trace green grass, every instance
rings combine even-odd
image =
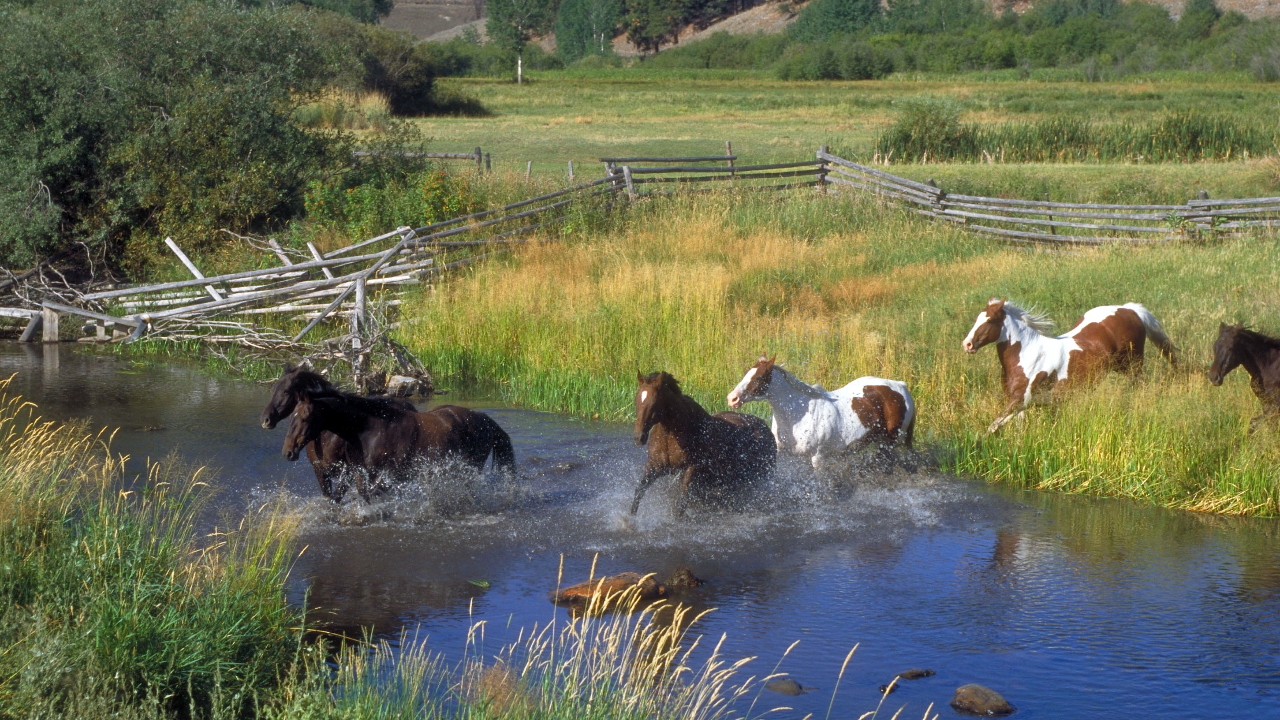
[[[1264,236],[1210,243],[1055,252],[1016,249],[902,214],[871,199],[795,192],[785,195],[708,195],[643,203],[621,213],[609,227],[569,235],[567,243],[533,247],[455,278],[405,308],[403,338],[433,370],[440,384],[538,408],[622,420],[631,418],[635,371],[668,370],[707,408],[724,409],[724,396],[761,352],[773,353],[801,378],[835,388],[862,374],[901,378],[911,386],[921,412],[918,433],[950,470],[1022,486],[1136,498],[1167,506],[1247,514],[1280,514],[1280,446],[1273,431],[1247,435],[1248,420],[1259,411],[1244,375],[1231,376],[1224,388],[1211,388],[1203,378],[1218,322],[1243,320],[1267,328],[1279,305],[1280,241]],[[1092,306],[1137,301],[1151,307],[1186,353],[1186,368],[1174,371],[1153,355],[1141,379],[1114,378],[1028,415],[985,442],[978,437],[1003,406],[994,351],[966,357],[958,345],[991,296],[1009,297],[1045,310],[1064,329]]]
[[[619,70],[537,72],[525,86],[494,79],[445,78],[441,84],[480,99],[495,115],[485,118],[432,117],[417,121],[436,150],[465,151],[479,145],[492,154],[496,168],[522,173],[530,160],[535,173],[559,178],[567,173],[566,162],[573,159],[577,173],[593,178],[603,174],[598,157],[635,154],[697,155],[722,153],[727,139],[744,160],[791,160],[810,157],[819,145],[826,144],[855,156],[871,159],[876,138],[889,125],[904,100],[923,97],[948,99],[959,105],[962,121],[985,126],[1012,121],[1030,122],[1062,117],[1103,125],[1147,121],[1151,116],[1190,108],[1251,118],[1274,117],[1280,102],[1269,86],[1234,77],[1173,74],[1123,82],[1094,83],[1017,81],[996,73],[949,77],[929,76],[853,82],[810,82],[770,80],[742,71],[683,71],[628,68]]]

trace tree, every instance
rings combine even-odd
[[[813,0],[800,14],[789,30],[793,37],[800,40],[818,40],[840,35],[853,33],[869,25],[880,16],[881,8],[879,0]]]
[[[566,61],[573,61],[590,54],[605,55],[622,15],[622,0],[563,0],[557,13],[556,26],[557,50]]]
[[[552,0],[489,0],[488,7],[489,15],[486,26],[489,38],[503,47],[517,53],[517,81],[522,84],[522,59],[523,49],[534,36],[547,30],[553,18]]]
[[[626,22],[628,39],[642,51],[656,53],[664,42],[670,40],[674,42],[683,23],[685,4],[683,0],[629,0]]]
[[[1186,0],[1183,10],[1178,22],[1178,27],[1183,36],[1189,39],[1199,39],[1208,37],[1212,30],[1214,25],[1222,15],[1214,0]]]

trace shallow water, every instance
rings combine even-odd
[[[716,608],[698,628],[712,640],[727,632],[729,657],[757,656],[753,671],[764,675],[794,640],[800,641],[781,668],[816,692],[794,697],[766,693],[761,702],[792,707],[780,717],[823,716],[842,660],[855,643],[860,644],[836,696],[834,717],[855,717],[878,703],[877,687],[908,667],[932,668],[936,676],[902,684],[885,706],[919,718],[930,702],[943,717],[955,715],[946,704],[958,684],[980,682],[1005,694],[1023,718],[1159,717],[1280,717],[1280,522],[1264,519],[1242,520],[1159,510],[1125,502],[1013,491],[931,473],[868,475],[834,491],[800,467],[788,465],[744,513],[694,510],[685,521],[673,520],[671,483],[655,484],[634,521],[624,515],[644,458],[625,426],[506,408],[484,407],[512,435],[522,476],[515,488],[484,479],[473,503],[456,473],[368,507],[354,501],[337,510],[320,497],[310,467],[280,457],[284,428],[264,432],[255,420],[266,399],[266,386],[209,377],[187,368],[137,368],[109,356],[5,344],[0,347],[0,376],[18,372],[11,389],[38,403],[46,418],[83,418],[95,425],[119,426],[114,448],[140,459],[177,453],[194,462],[218,466],[219,513],[232,517],[281,492],[303,520],[306,549],[297,566],[292,596],[319,606],[318,617],[345,629],[365,624],[390,637],[416,627],[432,648],[456,659],[472,621],[487,620],[485,649],[493,654],[521,628],[564,614],[547,601],[563,557],[565,584],[585,580],[595,557],[600,572],[659,572],[686,565],[708,582],[688,597],[696,607]]]

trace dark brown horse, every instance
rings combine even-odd
[[[1232,326],[1221,322],[1218,338],[1214,345],[1214,360],[1207,377],[1214,386],[1221,386],[1226,375],[1239,366],[1243,366],[1250,376],[1250,387],[1263,405],[1263,412],[1251,421],[1251,430],[1255,429],[1260,422],[1280,420],[1280,339],[1270,337],[1239,324]]]
[[[509,436],[489,416],[463,407],[446,405],[421,414],[377,399],[344,395],[303,398],[296,404],[282,449],[285,458],[294,462],[303,448],[317,441],[324,432],[333,433],[345,443],[344,463],[363,472],[356,474],[358,491],[366,501],[376,494],[413,477],[421,461],[436,464],[455,460],[481,471],[491,453],[494,458],[494,467],[504,473],[515,474],[514,452]]]
[[[712,416],[692,399],[682,394],[675,378],[663,371],[646,376],[638,374],[638,388],[635,400],[636,414],[635,441],[638,446],[648,444],[648,461],[631,507],[631,515],[636,513],[647,487],[660,477],[679,473],[682,489],[677,513],[683,514],[691,490],[707,500],[728,501],[734,490],[763,480],[773,468],[778,450],[768,426],[759,417],[733,412],[723,412]]]
[[[290,416],[299,401],[319,397],[360,397],[342,391],[318,374],[305,368],[286,363],[282,375],[273,386],[270,400],[260,416],[262,428],[273,429],[282,420]],[[342,473],[347,469],[348,443],[334,433],[324,431],[318,438],[306,445],[306,452],[324,496],[340,502],[348,489]],[[371,402],[384,404],[410,412],[416,412],[416,407],[407,401],[389,398],[366,398]]]

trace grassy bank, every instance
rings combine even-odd
[[[769,714],[759,696],[764,673],[748,659],[733,660],[704,645],[690,632],[697,620],[686,607],[659,605],[640,610],[633,595],[609,599],[632,611],[603,615],[589,607],[585,615],[527,629],[516,642],[492,655],[483,647],[483,621],[475,626],[461,660],[447,664],[409,630],[395,649],[387,642],[347,644],[337,649],[305,638],[302,611],[285,600],[286,579],[295,554],[295,524],[287,513],[270,505],[206,536],[195,531],[209,493],[202,473],[173,462],[152,466],[146,478],[125,478],[122,458],[110,455],[108,434],[39,419],[34,406],[6,393],[0,381],[0,662],[0,718],[166,718],[330,720],[575,718],[703,720]]]
[[[447,385],[489,393],[522,405],[614,419],[629,418],[636,370],[670,370],[703,405],[723,410],[724,396],[760,352],[772,353],[803,378],[834,388],[862,374],[902,378],[912,386],[921,414],[918,431],[950,470],[1029,487],[1129,497],[1174,507],[1242,514],[1279,514],[1280,446],[1274,433],[1247,434],[1248,421],[1259,410],[1243,376],[1232,376],[1224,388],[1213,388],[1202,378],[1219,320],[1242,320],[1266,326],[1278,307],[1280,244],[1273,236],[1213,243],[1055,252],[1020,250],[921,221],[866,200],[798,193],[782,196],[706,196],[675,198],[635,207],[604,229],[572,236],[567,242],[532,247],[461,276],[420,298],[405,313],[403,337]],[[1090,306],[1142,301],[1160,317],[1187,357],[1186,369],[1174,370],[1154,358],[1137,381],[1114,377],[1053,407],[1038,409],[987,442],[977,437],[1003,405],[994,353],[966,357],[958,344],[991,296],[1005,296],[1043,308],[1065,330]]]

